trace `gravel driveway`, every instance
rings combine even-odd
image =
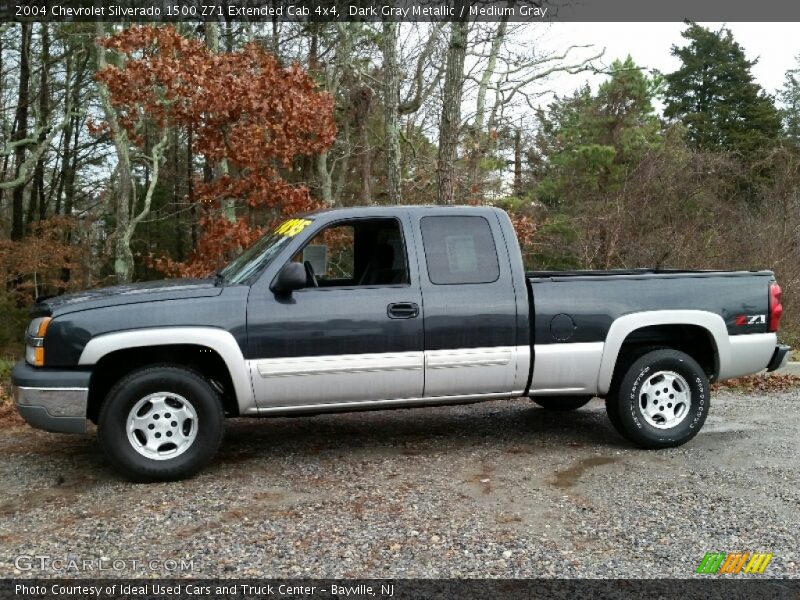
[[[194,480],[170,484],[133,485],[119,479],[103,458],[94,436],[49,435],[18,424],[0,430],[0,577],[99,574],[71,571],[70,560],[105,566],[104,576],[136,577],[158,575],[245,577],[690,577],[706,551],[765,551],[775,555],[766,572],[773,577],[799,577],[800,505],[800,390],[766,395],[716,394],[705,430],[686,447],[663,451],[643,451],[632,448],[612,430],[599,399],[575,413],[552,414],[523,399],[464,406],[285,419],[228,421],[221,456]],[[59,572],[39,565],[65,558]],[[14,563],[19,555],[36,558]],[[141,566],[151,559],[167,561]]]

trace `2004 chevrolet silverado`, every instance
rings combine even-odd
[[[97,424],[99,438],[111,461],[130,478],[170,480],[190,476],[210,461],[222,441],[224,417],[262,417],[442,405],[527,395],[551,411],[577,409],[596,396],[604,398],[611,423],[620,434],[646,449],[683,445],[700,431],[710,409],[710,382],[778,368],[786,361],[789,348],[776,342],[781,312],[781,293],[772,272],[641,270],[526,273],[511,221],[503,211],[488,207],[415,207],[354,208],[319,212],[284,222],[210,279],[165,281],[113,287],[39,300],[32,309],[25,360],[17,364],[12,375],[17,409],[32,426],[55,432],[85,432],[87,419]]]

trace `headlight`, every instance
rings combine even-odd
[[[31,321],[26,332],[26,361],[33,366],[44,366],[44,346],[43,348],[44,339],[47,329],[52,319],[51,317],[38,317]]]

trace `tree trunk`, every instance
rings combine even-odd
[[[371,163],[371,150],[369,142],[368,128],[365,122],[360,125],[361,130],[360,133],[362,153],[361,164],[361,192],[362,202],[366,205],[370,205],[374,204],[374,199],[372,195],[371,178],[372,180]]]
[[[338,97],[342,75],[353,69],[351,62],[353,58],[352,51],[357,24],[353,23],[337,23],[336,28],[338,35],[335,56],[332,62],[326,65],[323,73],[325,78],[325,88],[334,98]],[[316,155],[315,163],[320,196],[327,206],[337,205],[339,198],[334,196],[333,177],[333,171],[335,164],[329,168],[328,160],[329,150]],[[318,64],[318,43],[312,38],[308,64]],[[318,30],[315,23],[312,31],[315,37]]]
[[[318,56],[319,52],[319,27],[317,23],[312,22],[307,25],[307,27],[310,31],[309,49],[308,58],[308,69],[313,73],[319,69],[319,60]]]
[[[69,164],[65,173],[64,194],[64,215],[71,216],[73,211],[75,196],[75,179],[77,170],[78,150],[78,146],[80,134],[79,117],[74,117],[74,121],[72,126],[73,138],[72,147]],[[77,97],[77,89],[75,95]]]
[[[326,151],[317,155],[316,159],[317,173],[319,179],[320,193],[323,203],[327,206],[332,206],[334,205],[332,176],[328,168],[327,162],[328,152]]]
[[[6,81],[4,76],[5,56],[5,47],[3,43],[3,36],[0,34],[0,90],[4,90]],[[3,165],[0,171],[0,180],[4,180],[6,176],[8,163],[8,154],[3,159]],[[0,187],[0,210],[4,210],[5,190]]]
[[[233,37],[233,27],[231,21],[226,18],[225,25],[225,39],[226,51],[229,53],[233,51],[234,40]],[[252,42],[252,39],[247,40]]]
[[[179,144],[179,138],[177,130],[172,132],[172,141],[170,145],[170,161],[172,166],[170,175],[171,181],[172,195],[171,202],[173,211],[175,211],[175,232],[176,244],[175,253],[177,260],[183,262],[186,258],[186,254],[184,244],[185,239],[184,222],[184,215],[181,204],[180,196],[182,179],[180,175]]]
[[[120,143],[115,142],[119,162],[116,201],[114,209],[116,217],[116,228],[114,242],[114,272],[118,283],[127,283],[131,281],[134,268],[134,260],[130,245],[131,236],[130,215],[130,207],[133,195],[133,181],[130,169],[130,159],[127,148],[122,148]]]
[[[272,29],[271,44],[272,54],[278,59],[279,63],[283,62],[280,57],[280,46],[279,33],[278,18],[273,15],[271,22]],[[278,4],[278,0],[272,0],[272,6],[276,9]]]
[[[127,227],[123,230],[117,229],[117,247],[124,264],[117,273],[125,273],[126,277],[125,282],[130,281],[133,275],[134,263],[131,247],[131,242],[137,227],[145,217],[150,214],[152,199],[159,178],[160,164],[169,143],[169,130],[165,129],[161,134],[161,138],[150,151],[149,161],[153,172],[148,174],[145,193],[141,210],[135,213],[135,195],[132,203],[131,212],[127,217]],[[130,182],[135,184],[132,178],[128,178]],[[130,159],[126,158],[129,165]]]
[[[475,195],[482,196],[480,188],[481,178],[481,161],[489,149],[489,132],[485,131],[486,96],[488,89],[497,67],[498,56],[504,40],[509,16],[504,15],[498,26],[493,38],[486,67],[482,74],[478,87],[476,102],[476,113],[472,129],[472,147],[470,153],[469,165],[470,177],[470,192]],[[490,122],[489,127],[495,125]]]
[[[371,149],[369,139],[369,117],[372,101],[372,90],[368,87],[362,85],[354,90],[351,95],[355,124],[358,133],[359,155],[361,182],[361,202],[366,205],[374,204],[371,187],[372,174],[371,167]]]
[[[205,22],[206,42],[208,48],[215,53],[220,53],[220,39],[219,24],[214,22]],[[224,217],[231,223],[236,223],[235,200],[231,198],[222,199]],[[220,178],[229,175],[229,167],[227,159],[222,159],[217,166],[217,173]]]
[[[461,107],[464,79],[464,62],[466,53],[469,24],[465,19],[451,24],[450,40],[448,45],[439,138],[437,173],[437,203],[448,205],[454,204],[455,166],[461,121]],[[460,3],[456,3],[456,11],[459,12]]]
[[[48,193],[46,199],[46,205],[49,207],[58,194],[62,193],[63,189],[63,177],[64,175],[63,162],[66,140],[65,133],[62,133],[58,141],[56,153],[53,164],[53,171],[50,182]],[[61,206],[60,202],[56,201],[53,211],[53,215],[56,216],[60,214]]]
[[[130,247],[131,231],[131,208],[134,203],[134,186],[130,156],[130,146],[127,134],[119,124],[106,87],[98,82],[98,88],[103,108],[117,156],[115,204],[113,208],[116,221],[116,229],[114,235],[114,272],[118,283],[127,283],[131,281],[134,265],[133,255]],[[97,53],[98,71],[108,66],[105,47],[97,43]],[[105,25],[101,22],[96,22],[97,39],[105,37]]]
[[[514,169],[513,192],[516,197],[522,197],[524,194],[522,180],[522,154],[521,131],[521,127],[517,127],[515,130],[514,141]]]
[[[60,216],[63,204],[63,196],[66,180],[67,170],[69,166],[71,147],[72,129],[73,121],[70,117],[64,130],[63,139],[61,150],[60,167],[61,171],[59,175],[58,182],[55,192],[55,201],[54,214]],[[73,83],[73,63],[71,58],[67,56],[66,63],[65,84],[64,95],[68,97],[71,93],[71,85],[75,85],[77,82]]]
[[[24,140],[27,136],[27,125],[28,117],[30,66],[29,59],[32,28],[30,22],[21,22],[21,32],[22,36],[20,58],[18,92],[18,99],[15,118],[17,127],[13,137],[14,142]],[[21,240],[24,234],[24,192],[27,182],[23,180],[14,187],[12,193],[12,217],[11,240]],[[14,178],[17,179],[22,173],[23,165],[25,161],[26,145],[21,143],[15,147],[15,171]]]
[[[190,231],[191,233],[191,250],[194,251],[197,246],[198,237],[197,224],[197,207],[195,202],[193,180],[194,182],[193,165],[194,161],[193,150],[193,131],[190,126],[187,135],[186,173],[187,199],[190,205],[191,219]]]
[[[72,135],[71,149],[69,155],[65,154],[63,163],[64,173],[64,212],[65,216],[71,216],[73,211],[75,195],[75,180],[77,168],[80,133],[80,117],[76,116],[72,116],[67,126]],[[80,93],[88,61],[88,54],[85,59],[75,65],[74,79],[70,89],[72,96],[71,106],[78,106],[80,101]],[[66,141],[65,148],[70,145]]]
[[[38,139],[40,145],[45,143],[47,136],[47,125],[49,121],[50,104],[48,75],[50,58],[49,48],[50,44],[49,37],[49,23],[41,23],[41,66],[39,92],[39,105],[40,133]],[[33,177],[34,185],[31,194],[31,209],[29,213],[29,223],[33,220],[35,200],[38,199],[38,219],[43,221],[46,217],[47,203],[44,187],[44,176],[46,149],[37,162]]]
[[[401,169],[401,157],[399,113],[400,95],[400,71],[397,55],[398,24],[394,22],[384,22],[382,44],[384,80],[384,128],[387,183],[389,199],[392,204],[402,204]]]

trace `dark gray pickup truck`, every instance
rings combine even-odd
[[[41,300],[33,307],[25,360],[12,371],[18,412],[33,426],[56,432],[85,432],[87,419],[97,424],[99,438],[113,464],[135,479],[176,479],[194,474],[213,457],[222,440],[224,417],[264,417],[463,403],[526,395],[549,410],[578,409],[595,396],[605,398],[609,418],[621,435],[646,449],[682,445],[699,432],[710,409],[709,382],[779,368],[790,350],[776,341],[781,312],[780,291],[772,272],[670,271],[526,272],[512,226],[504,211],[487,207],[368,207],[317,212],[285,222],[210,279],[155,282],[106,288]]]

